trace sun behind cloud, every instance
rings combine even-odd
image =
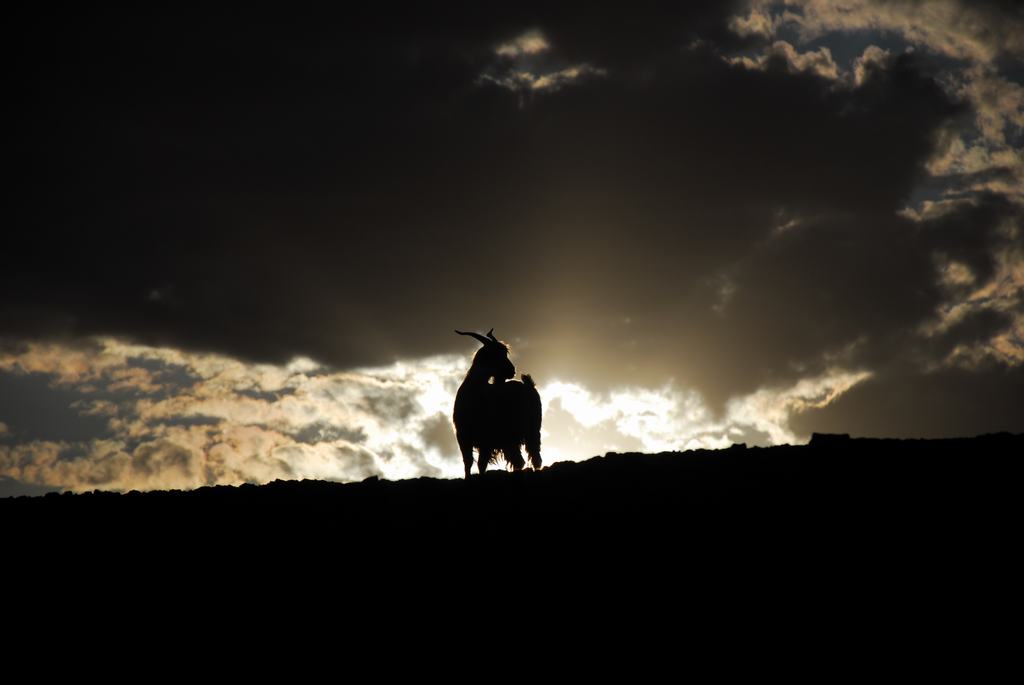
[[[21,429],[17,423],[3,424],[0,433],[0,476],[28,485],[74,490],[184,488],[311,478],[345,482],[368,478],[461,477],[463,468],[453,436],[450,417],[455,394],[470,360],[464,355],[443,355],[397,362],[387,367],[334,371],[308,358],[296,358],[284,365],[250,364],[221,355],[192,353],[98,338],[88,347],[33,343],[16,353],[0,356],[0,371],[36,384],[40,392],[66,392],[72,399],[66,421],[99,420],[104,428],[92,439],[69,439]],[[538,384],[546,412],[542,439],[548,463],[589,458],[608,450],[657,451],[722,447],[744,440],[765,445],[801,440],[787,428],[789,414],[808,402],[825,404],[865,376],[836,374],[775,392],[762,391],[734,401],[725,416],[715,417],[697,393],[667,385],[659,389],[621,388],[598,395],[579,382],[555,380]]]

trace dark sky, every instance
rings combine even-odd
[[[43,12],[8,28],[9,163],[15,172],[0,275],[0,337],[8,357],[45,343],[78,350],[97,337],[279,366],[300,355],[338,371],[467,352],[453,328],[487,330],[511,341],[520,370],[582,384],[597,394],[674,383],[701,396],[711,416],[722,416],[730,400],[840,373],[861,374],[861,381],[824,402],[787,409],[797,436],[820,430],[921,437],[1024,429],[1024,242],[1024,166],[1022,162],[1024,15],[1013,2],[848,2],[760,2],[631,3],[610,11],[585,3],[387,7],[386,11],[197,13],[163,10]],[[8,449],[40,437],[0,414]],[[24,392],[12,374],[5,393]]]

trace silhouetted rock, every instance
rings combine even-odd
[[[845,445],[850,439],[850,434],[837,434],[813,433],[808,446],[820,448]]]

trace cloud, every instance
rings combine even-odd
[[[952,90],[970,105],[974,116],[971,122],[958,121],[943,130],[934,155],[926,165],[930,173],[947,181],[946,194],[980,192],[994,193],[1012,198],[1019,203],[1024,202],[1024,162],[1018,141],[1024,133],[1024,87],[1009,80],[988,67],[976,65],[951,78]]]
[[[541,31],[533,28],[510,42],[503,43],[494,50],[500,61],[490,66],[476,81],[480,84],[492,84],[519,94],[519,107],[525,106],[527,94],[537,92],[555,92],[569,85],[589,79],[607,76],[607,71],[584,62],[569,66],[560,66],[558,59],[546,56],[551,50],[551,46]]]
[[[532,82],[531,86],[532,90],[544,90],[553,91],[586,77],[597,77],[607,75],[606,70],[584,63],[579,65],[565,68],[555,72],[545,74]]]
[[[882,68],[891,60],[893,56],[891,52],[875,45],[868,45],[864,50],[862,54],[855,59],[853,65],[853,81],[856,86],[863,85],[866,78],[872,70]]]
[[[849,372],[831,368],[820,376],[802,379],[790,388],[764,388],[746,397],[734,399],[729,403],[728,416],[738,425],[755,429],[768,435],[773,444],[792,444],[800,440],[790,427],[791,419],[806,412],[826,408],[850,389],[872,376],[870,371]]]
[[[755,36],[767,40],[772,38],[775,32],[775,24],[770,13],[756,3],[751,3],[748,15],[736,15],[730,18],[728,22],[729,29],[740,36],[745,37]]]
[[[4,476],[31,483],[76,489],[190,488],[202,485],[265,482],[278,478],[316,478],[357,480],[370,476],[440,475],[439,456],[422,438],[442,409],[447,410],[459,375],[455,358],[426,359],[413,368],[403,364],[357,372],[331,373],[307,359],[298,358],[284,366],[249,364],[219,355],[186,353],[178,350],[126,344],[105,337],[82,351],[54,343],[28,343],[17,353],[0,357],[0,369],[17,377],[44,377],[54,392],[78,394],[71,406],[81,415],[102,417],[111,437],[59,442],[39,437],[4,447],[0,459]]]
[[[607,75],[606,70],[594,67],[585,63],[577,65],[543,73],[535,73],[523,70],[517,70],[507,71],[496,75],[485,74],[480,77],[480,82],[491,83],[514,92],[554,92],[588,77],[598,77]]]
[[[544,388],[545,417],[563,412],[566,420],[558,422],[558,429],[566,433],[571,445],[607,445],[609,450],[655,452],[688,449],[719,449],[747,439],[755,445],[793,444],[804,442],[808,436],[794,433],[789,426],[793,416],[809,410],[824,408],[844,393],[872,375],[867,371],[853,372],[831,369],[820,376],[804,379],[791,386],[765,387],[749,395],[733,398],[723,414],[716,414],[696,391],[679,389],[671,384],[658,389],[621,388],[600,396],[575,383],[554,382]],[[589,454],[585,449],[575,454]]]
[[[283,367],[247,364],[218,355],[195,355],[165,348],[130,345],[108,338],[99,340],[72,366],[61,361],[71,352],[56,344],[32,345],[2,359],[6,374],[42,376],[55,391],[77,392],[76,411],[105,418],[109,436],[57,441],[41,434],[0,444],[0,477],[26,486],[76,490],[185,489],[211,485],[312,478],[351,482],[376,475],[389,478],[462,477],[462,466],[449,413],[468,358],[454,356],[405,361],[387,367],[337,373],[303,358]],[[697,392],[668,385],[655,389],[624,387],[600,394],[575,381],[551,381],[540,386],[545,409],[543,440],[546,463],[584,459],[611,450],[665,450],[724,447],[744,438],[767,444],[804,440],[788,428],[792,413],[823,407],[868,375],[835,373],[788,388],[763,389],[754,395],[735,399],[724,416],[715,415]],[[179,385],[169,381],[153,392],[151,377],[128,373],[158,361],[166,371],[187,371],[177,377],[195,380]],[[252,396],[254,387],[267,396]]]
[[[943,269],[945,286],[952,295],[936,310],[935,317],[922,325],[922,333],[937,344],[937,355],[946,354],[933,364],[932,368],[954,367],[977,368],[994,365],[1012,368],[1024,363],[1024,252],[1018,247],[1011,246],[996,253],[989,278],[979,279],[967,265],[954,261],[947,262]]]
[[[856,386],[827,407],[794,416],[793,427],[798,433],[811,430],[902,438],[932,437],[936,438],[969,436],[1002,431],[1015,424],[1014,412],[1019,413],[1019,398],[1024,390],[1024,366],[1019,365],[1009,370],[997,365],[990,365],[979,369],[947,368],[923,375],[913,368],[892,368]],[[912,411],[903,411],[910,406]]]
[[[1024,86],[1007,80],[984,68],[975,67],[965,72],[965,79],[960,92],[974,104],[978,128],[987,140],[1001,144],[1006,144],[1006,131],[1024,129]]]
[[[735,399],[839,371],[870,371],[872,385],[941,368],[959,344],[956,365],[986,363],[1012,376],[1020,338],[1009,296],[996,308],[969,299],[1015,265],[1020,236],[1019,77],[1013,69],[1019,12],[1006,3],[725,3],[701,1],[655,10],[643,4],[615,10],[522,2],[499,13],[472,11],[456,24],[414,7],[402,21],[370,9],[339,23],[318,18],[282,31],[277,17],[253,12],[242,25],[186,15],[154,24],[143,16],[30,16],[20,24],[28,38],[13,47],[19,138],[7,153],[17,174],[3,248],[16,258],[0,273],[0,321],[11,346],[58,344],[64,357],[21,361],[51,365],[16,377],[26,402],[65,430],[48,436],[17,407],[0,416],[19,445],[37,438],[75,446],[87,437],[123,441],[126,455],[144,442],[167,439],[197,451],[208,431],[248,425],[212,473],[288,473],[273,451],[289,448],[287,463],[340,464],[359,447],[386,473],[417,473],[448,458],[426,446],[431,428],[383,437],[396,416],[437,417],[390,388],[414,382],[363,379],[334,386],[325,378],[341,369],[388,369],[398,359],[427,359],[464,353],[452,327],[486,329],[512,337],[523,367],[543,382],[562,378],[604,398],[614,389],[661,389],[668,380],[697,393],[716,417]],[[165,351],[124,364],[90,341],[96,335]],[[969,325],[929,336],[927,326],[960,306]],[[267,454],[259,463],[227,459],[243,447]],[[332,394],[345,400],[341,416],[321,408]],[[46,373],[75,380],[44,393]],[[527,52],[541,43],[518,40],[534,27],[548,49]],[[950,284],[951,263],[974,280]],[[757,61],[755,70],[725,61],[737,57]],[[616,423],[597,424],[619,441]],[[976,402],[1003,401],[996,390]]]
[[[839,69],[836,64],[828,47],[822,47],[816,50],[800,53],[789,43],[785,41],[775,41],[765,53],[756,57],[734,57],[727,60],[731,63],[754,69],[766,69],[773,60],[784,64],[793,72],[809,72],[826,79],[837,80],[840,75]]]
[[[536,29],[532,29],[522,34],[511,41],[501,44],[495,48],[495,53],[499,56],[509,58],[519,57],[525,55],[535,55],[549,50],[550,46],[547,41],[542,32]]]
[[[783,8],[775,25],[791,24],[797,28],[803,40],[810,41],[835,32],[872,31],[896,33],[912,43],[924,46],[946,56],[982,62],[992,62],[1001,54],[1024,55],[1024,19],[1019,12],[1004,12],[998,3],[964,2],[957,0],[932,0],[925,2],[910,0],[787,0],[783,4],[766,0],[753,2],[754,8],[777,7]]]
[[[918,47],[966,63],[965,68],[947,68],[942,78],[952,94],[970,104],[976,117],[972,127],[957,123],[948,130],[928,168],[935,175],[970,174],[992,170],[1007,171],[996,178],[969,185],[969,190],[998,192],[1019,197],[1024,196],[1024,170],[1019,149],[1007,142],[1007,131],[1017,138],[1024,129],[1024,87],[999,72],[999,59],[1007,55],[1014,59],[1024,54],[1024,14],[1007,10],[998,3],[966,3],[955,0],[877,2],[873,0],[844,0],[836,3],[816,0],[793,0],[786,2],[754,2],[749,17],[735,17],[729,26],[740,35],[759,35],[767,41],[786,28],[795,28],[802,43],[819,41],[830,35],[872,32],[882,36],[895,35],[907,42],[909,50]],[[777,41],[761,55],[728,58],[749,68],[764,68],[772,57],[787,63],[793,71],[811,71],[835,80],[841,74],[858,86],[863,84],[870,70],[892,59],[891,51],[870,44],[853,62],[850,73],[845,74],[822,49],[801,53],[786,41]]]
[[[69,121],[66,138],[41,137],[50,146],[30,157],[48,201],[26,199],[9,249],[19,254],[19,266],[1,273],[5,332],[12,336],[73,338],[114,334],[161,346],[220,351],[236,358],[282,364],[296,356],[313,356],[340,368],[385,364],[397,357],[423,357],[456,349],[445,321],[467,320],[536,340],[549,336],[548,305],[558,299],[593,325],[601,302],[614,303],[617,318],[632,316],[641,339],[652,333],[650,321],[682,331],[691,312],[678,309],[670,318],[652,304],[668,289],[688,293],[770,230],[780,205],[815,213],[820,207],[902,206],[918,176],[919,156],[930,151],[932,129],[947,116],[948,103],[927,91],[919,107],[912,101],[923,89],[910,63],[893,69],[913,87],[879,80],[873,100],[825,94],[803,74],[740,73],[712,63],[706,51],[681,51],[689,33],[726,22],[732,7],[722,3],[688,3],[670,15],[638,13],[635,22],[594,12],[527,22],[489,20],[440,44],[423,39],[417,31],[382,34],[388,49],[331,39],[327,66],[300,50],[291,56],[304,80],[269,70],[259,92],[212,47],[199,40],[187,58],[173,63],[157,56],[152,82],[134,96],[143,104],[166,88],[187,111],[180,116],[142,106],[132,126],[106,115]],[[565,87],[554,97],[537,99],[528,116],[507,106],[500,89],[472,86],[495,58],[494,48],[521,34],[523,26],[541,29],[550,48],[531,57],[556,60],[528,82],[555,85],[588,74],[581,64],[609,69],[588,88]],[[222,69],[240,91],[208,107],[204,85]],[[253,107],[263,92],[293,92],[287,108]],[[467,289],[466,268],[458,263],[488,263],[489,277]],[[94,88],[94,112],[126,111]],[[384,60],[372,79],[362,74],[363,50]],[[258,42],[258,26],[233,36],[242,49]],[[59,106],[42,98],[31,102],[41,121]],[[344,94],[316,80],[322,68],[331,70],[324,83],[347,83]],[[609,291],[592,294],[586,293],[588,281],[604,281]],[[303,44],[321,46],[315,31]],[[628,237],[630,252],[613,248]],[[154,289],[175,297],[149,298]]]

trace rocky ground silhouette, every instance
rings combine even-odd
[[[148,551],[175,549],[182,554],[223,554],[226,545],[252,550],[295,545],[299,554],[317,554],[329,540],[331,549],[423,547],[462,553],[468,550],[523,554],[563,554],[570,545],[591,553],[628,549],[639,555],[674,553],[687,546],[729,549],[748,546],[805,552],[843,547],[902,552],[917,545],[975,544],[1003,533],[1008,526],[1021,473],[1022,435],[998,434],[966,439],[930,440],[851,439],[846,436],[815,435],[808,445],[642,454],[609,454],[578,463],[560,462],[537,472],[490,472],[467,481],[424,478],[392,482],[376,479],[347,484],[307,481],[204,488],[192,491],[65,494],[0,500],[0,510],[9,539],[50,547]]]
[[[709,649],[714,661],[759,671],[768,661],[792,659],[815,671],[871,672],[890,655],[936,665],[943,655],[1010,649],[997,616],[1014,611],[1021,568],[1017,552],[1022,435],[1001,434],[954,440],[880,440],[816,434],[809,445],[653,454],[610,454],[578,463],[557,463],[538,472],[492,472],[465,480],[372,480],[348,484],[308,481],[207,488],[185,492],[57,494],[1,500],[8,599],[84,617],[111,605],[124,625],[181,625],[215,643],[230,633],[270,627],[277,636],[313,628],[323,641],[340,626],[364,632],[368,639],[417,640],[453,620],[464,625],[521,626],[515,645],[557,644],[567,633],[614,636],[689,654]],[[455,653],[468,633],[438,636]],[[966,657],[962,665],[973,673],[978,662]]]

